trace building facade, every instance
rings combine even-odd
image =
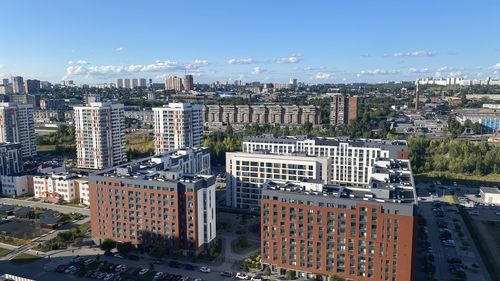
[[[368,184],[370,177],[372,166],[378,158],[408,159],[408,149],[405,141],[382,140],[372,139],[325,138],[309,138],[305,136],[287,137],[275,137],[272,135],[263,135],[259,136],[249,136],[244,138],[242,146],[242,152],[253,153],[260,151],[266,151],[272,154],[287,155],[292,159],[294,153],[304,153],[311,156],[326,157],[331,158],[331,165],[329,183],[338,184],[348,183],[362,185]]]
[[[13,76],[11,79],[12,83],[12,87],[14,95],[15,94],[24,94],[24,84],[23,77],[19,76]]]
[[[22,147],[22,154],[23,158],[28,158],[37,154],[36,149],[36,140],[33,116],[33,105],[10,103],[0,103],[0,143],[9,142],[20,143]]]
[[[74,107],[74,112],[77,155],[77,165],[79,168],[94,169],[102,169],[120,164],[126,162],[127,158],[125,148],[125,128],[124,105],[118,104],[96,102],[85,106]]]
[[[295,155],[280,155],[267,153],[257,152],[248,153],[244,152],[226,152],[226,204],[235,208],[247,209],[253,211],[259,210],[259,206],[262,193],[262,189],[265,182],[271,180],[294,181],[316,181],[327,183],[330,177],[329,174],[331,163],[329,159],[325,157],[316,157],[297,154]]]
[[[186,254],[198,254],[214,241],[216,233],[215,194],[215,176],[184,174],[177,169],[170,170],[161,159],[155,156],[92,174],[89,178],[89,186],[92,236],[101,241],[107,237],[122,242],[129,242],[140,247],[164,246],[168,252],[182,252]]]
[[[194,82],[193,75],[188,74],[184,76],[183,85],[185,91],[189,91],[193,90]]]
[[[41,199],[44,201],[54,202],[55,203],[64,201],[65,202],[71,202],[79,199],[79,189],[78,185],[75,181],[80,178],[77,175],[65,173],[58,174],[54,174],[35,176],[33,178],[33,183],[34,197]]]
[[[348,122],[357,118],[358,101],[358,97],[354,96],[334,95],[332,98],[330,105],[330,125],[343,125],[348,123]]]
[[[268,182],[263,191],[261,214],[261,262],[273,271],[284,273],[288,270],[295,271],[298,277],[317,280],[327,280],[331,276],[336,276],[350,280],[371,280],[375,281],[392,280],[413,281],[415,234],[416,199],[413,180],[408,160],[388,160],[389,166],[377,162],[373,169],[381,169],[380,175],[388,176],[391,184],[374,178],[365,189],[352,187],[302,183]]]
[[[187,103],[171,103],[160,108],[153,108],[154,116],[155,146],[155,153],[160,154],[171,150],[190,147],[201,147],[203,135],[202,116],[202,106],[200,105]]]
[[[19,173],[23,171],[22,152],[22,147],[20,143],[0,143],[0,175],[10,175]]]
[[[40,80],[39,80],[28,79],[24,81],[24,93],[29,94],[38,94],[40,91],[41,86],[40,85]]]
[[[258,105],[204,105],[203,112],[204,123],[208,125],[212,124],[235,125],[240,125],[255,124],[264,125],[264,124],[293,126],[304,125],[308,123],[315,125],[321,124],[321,111],[320,107],[309,105],[310,106],[284,105],[267,105],[262,104]]]
[[[0,185],[1,195],[11,197],[20,196],[28,193],[29,188],[28,185],[28,176],[24,174],[15,174],[11,175],[0,175]]]
[[[175,76],[170,76],[172,77],[168,77],[165,81],[165,89],[168,90],[175,90],[173,91],[179,92],[183,90],[183,85],[182,78]]]

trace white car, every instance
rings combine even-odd
[[[249,276],[244,273],[239,272],[236,274],[236,278],[242,280],[248,280],[249,278]]]
[[[108,274],[103,278],[104,281],[108,281],[112,279],[114,276],[114,274],[112,273]]]
[[[262,281],[262,278],[254,276],[254,277],[251,278],[251,281]]]
[[[206,273],[210,273],[211,271],[211,269],[207,267],[201,267],[200,270],[200,272]]]
[[[143,270],[142,268],[139,272],[139,275],[142,276],[149,272],[149,269],[145,268]]]

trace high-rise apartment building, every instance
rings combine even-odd
[[[188,74],[186,75],[185,75],[183,83],[184,90],[189,91],[193,90],[194,82],[193,75],[189,74]]]
[[[124,88],[130,89],[131,87],[131,79],[127,78],[125,79],[124,80]]]
[[[336,95],[332,97],[330,108],[330,125],[343,125],[348,123],[348,122],[357,118],[358,100],[357,96],[352,96]]]
[[[258,211],[264,183],[270,180],[291,181],[313,181],[323,183],[328,183],[331,164],[331,160],[326,157],[321,157],[307,156],[306,154],[284,155],[273,154],[255,151],[251,153],[241,152],[226,152],[226,181],[227,187],[226,204],[235,208]]]
[[[168,77],[165,82],[165,89],[168,90],[174,90],[177,92],[179,92],[183,90],[183,87],[182,78],[175,76],[170,76],[172,77]]]
[[[19,76],[14,76],[10,79],[12,80],[13,93],[16,94],[24,94],[24,86],[23,77]]]
[[[170,157],[163,158],[159,155],[136,161],[92,174],[89,178],[91,224],[92,236],[101,241],[107,237],[122,242],[128,242],[146,248],[157,246],[163,246],[169,252],[177,252],[182,251],[189,254],[197,254],[213,242],[216,236],[216,215],[215,176],[191,174],[187,175],[176,169],[171,169],[164,161]]]
[[[144,78],[140,78],[138,81],[138,87],[144,88],[147,87],[146,79]]]
[[[33,106],[28,104],[4,103],[0,103],[0,143],[9,142],[16,143],[20,143],[22,148],[22,157],[27,158],[36,155],[36,138],[34,126],[33,111]]]
[[[22,154],[21,143],[0,143],[0,175],[10,175],[20,173],[23,169]]]
[[[131,78],[131,88],[133,89],[137,88],[139,84],[139,80],[137,78],[133,78],[132,80]]]
[[[356,185],[364,185],[368,184],[370,177],[371,169],[375,161],[379,158],[408,159],[408,150],[406,141],[396,140],[359,139],[339,138],[309,138],[305,136],[287,137],[276,137],[272,135],[262,135],[260,136],[249,136],[244,138],[242,146],[243,152],[252,153],[260,151],[267,151],[272,154],[289,155],[291,159],[295,153],[304,153],[308,155],[322,157],[327,157],[331,159],[331,169],[329,183],[339,184],[348,183]]]
[[[41,86],[40,85],[40,80],[36,80],[28,79],[24,81],[24,93],[29,95],[38,94],[40,91]]]
[[[118,78],[116,83],[116,87],[119,88],[124,88],[124,80],[122,78]]]
[[[170,103],[160,108],[153,108],[154,116],[155,146],[155,153],[160,154],[175,149],[191,147],[200,147],[202,143],[203,132],[202,121],[202,106],[197,104],[185,103]]]
[[[415,190],[409,160],[382,159],[374,164],[372,178],[366,188],[360,189],[355,187],[327,185],[305,182],[292,183],[280,182],[267,182],[263,190],[261,208],[261,263],[276,272],[294,271],[301,279],[328,280],[332,275],[351,280],[370,280],[375,281],[396,280],[409,281],[413,280],[414,260],[415,218],[417,211]]]
[[[77,165],[79,168],[94,169],[102,169],[124,163],[127,160],[125,148],[125,125],[124,108],[123,104],[113,104],[110,102],[96,102],[83,106],[74,107],[74,112],[77,153]]]

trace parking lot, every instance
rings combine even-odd
[[[459,186],[445,186],[441,184],[433,183],[417,184],[417,191],[419,198],[419,213],[422,215],[426,222],[424,229],[424,236],[428,238],[423,247],[417,247],[417,263],[420,264],[430,263],[435,271],[434,277],[438,280],[473,280],[484,281],[491,280],[471,237],[458,210],[458,206],[450,203],[444,198]],[[423,268],[421,267],[416,270],[424,271],[429,268]]]

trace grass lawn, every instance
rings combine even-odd
[[[4,248],[0,248],[0,256],[2,256],[9,252],[10,250]]]
[[[466,174],[462,174],[447,172],[430,172],[426,173],[415,174],[415,178],[421,178],[433,180],[444,180],[471,181],[489,183],[496,183],[500,182],[500,174],[491,174],[482,176],[480,175]]]
[[[25,264],[33,262],[41,258],[42,257],[40,257],[25,253],[21,253],[9,261],[12,263],[19,264]]]
[[[460,204],[460,203],[457,196],[455,195],[445,195],[444,197],[446,201],[452,204]]]
[[[9,236],[0,235],[0,242],[8,244],[15,246],[20,246],[28,243],[29,241],[30,240],[21,239]]]
[[[37,152],[54,152],[56,148],[56,145],[41,145],[37,144],[36,146]]]

